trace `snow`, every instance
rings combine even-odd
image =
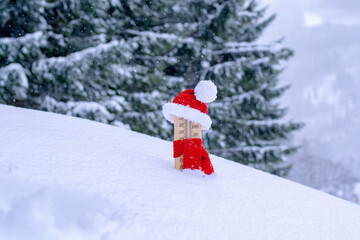
[[[125,31],[131,34],[147,37],[153,40],[161,39],[168,40],[172,40],[174,41],[178,39],[178,37],[174,34],[163,33],[159,33],[148,31],[144,31],[130,30]]]
[[[260,41],[252,43],[242,42],[229,42],[225,44],[225,47],[228,47],[223,50],[215,51],[212,53],[215,55],[219,55],[229,53],[238,53],[255,52],[259,52],[257,51],[263,52],[267,52],[274,53],[280,50],[283,46],[282,44],[276,42],[269,44],[265,44],[261,42],[263,41]]]
[[[122,52],[125,56],[129,57],[129,53],[125,50],[128,50],[125,40],[118,41],[120,40],[114,40],[107,43],[103,43],[98,45],[99,46],[87,48],[81,51],[72,53],[65,57],[53,57],[39,60],[35,63],[33,67],[33,71],[38,72],[46,72],[49,67],[53,67],[59,65],[71,66],[85,58],[87,59],[91,59],[95,56],[100,56],[102,52],[107,52],[115,48],[120,48],[124,51]]]
[[[241,57],[243,58],[239,58],[234,61],[224,61],[226,62],[216,64],[210,67],[210,65],[208,65],[201,75],[201,79],[205,79],[206,75],[210,72],[208,71],[212,71],[216,74],[219,74],[221,70],[225,72],[226,76],[229,76],[229,68],[235,68],[240,72],[242,72],[241,65],[246,59],[245,57]]]
[[[25,36],[17,38],[2,38],[0,39],[0,43],[1,45],[5,45],[6,44],[10,46],[13,45],[13,41],[20,42],[18,43],[24,44],[28,42],[34,42],[43,41],[42,37],[44,36],[42,32],[40,31],[38,31],[33,33],[27,34]]]
[[[5,58],[2,62],[8,64],[10,63],[19,62],[25,58],[25,54],[27,57],[31,52],[32,57],[37,58],[43,57],[43,53],[37,49],[43,48],[48,45],[47,36],[40,31],[38,31],[33,33],[27,34],[21,37],[15,38],[0,38],[0,57]],[[53,37],[58,37],[58,35],[52,33]]]
[[[19,100],[26,99],[27,95],[27,91],[29,87],[28,79],[26,75],[26,71],[20,64],[16,63],[12,63],[2,68],[0,68],[0,85],[3,89],[0,93],[2,93],[2,91],[5,91],[5,95],[11,93],[14,98]]]
[[[172,143],[123,129],[87,120],[49,113],[0,105],[0,239],[262,239],[349,239],[357,239],[360,235],[360,208],[356,205],[306,187],[218,157],[211,156],[216,173],[216,178],[204,178],[181,172],[173,168]]]
[[[161,33],[150,31],[144,31],[130,30],[126,30],[127,33],[143,37],[148,38],[153,41],[163,40],[170,41],[177,41],[185,43],[193,43],[194,41],[195,40],[191,37],[183,38],[179,38],[177,35],[173,34],[165,33]]]
[[[265,101],[263,96],[256,91],[251,91],[245,92],[239,95],[238,95],[231,97],[224,97],[221,101],[217,101],[213,103],[210,103],[209,105],[210,109],[212,107],[223,106],[224,104],[228,104],[236,102],[240,102],[244,100],[242,99],[248,99],[255,98],[260,100],[261,101]]]

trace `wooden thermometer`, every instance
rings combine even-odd
[[[192,138],[201,138],[202,135],[201,130],[201,125],[197,123],[187,120],[183,118],[175,117],[174,126],[174,141]],[[179,170],[183,170],[183,153],[180,157],[176,158],[175,159],[175,168]]]

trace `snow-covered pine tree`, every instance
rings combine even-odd
[[[173,8],[176,13],[178,24],[173,24],[172,29],[179,32],[183,37],[187,37],[193,40],[183,44],[173,51],[172,55],[179,59],[178,63],[166,69],[167,73],[176,76],[184,76],[187,86],[191,89],[200,79],[212,79],[218,87],[218,97],[215,103],[209,104],[209,113],[213,121],[212,129],[206,132],[203,140],[212,153],[279,175],[285,175],[289,167],[283,163],[284,156],[294,151],[295,147],[289,146],[287,138],[292,131],[300,128],[301,124],[282,120],[287,109],[280,107],[276,100],[287,88],[287,86],[279,87],[279,75],[282,70],[282,62],[292,56],[292,51],[281,46],[280,41],[266,44],[262,44],[257,41],[264,30],[274,20],[274,15],[265,18],[265,9],[259,8],[255,0],[198,0],[194,1],[180,1]]]
[[[68,0],[47,1],[43,0],[18,0],[16,1],[1,1],[0,6],[0,102],[76,116],[116,125],[124,125],[134,130],[165,138],[170,138],[170,126],[166,124],[160,110],[162,105],[169,97],[168,89],[177,89],[182,84],[176,77],[167,78],[162,70],[177,61],[166,53],[178,43],[175,35],[150,32],[148,26],[155,26],[161,23],[163,15],[159,13],[159,8],[167,9],[166,3],[155,5],[148,1]]]

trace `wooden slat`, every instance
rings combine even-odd
[[[193,122],[190,122],[190,138],[202,138],[201,125],[197,123]]]
[[[182,118],[175,117],[174,126],[174,140],[181,140],[185,139],[186,133],[186,127],[185,122],[186,120]],[[181,156],[174,159],[175,161],[175,168],[179,170],[182,170],[183,168],[183,155],[181,155]]]
[[[184,119],[184,118],[175,117],[174,126],[174,141],[177,140],[181,140],[191,138],[201,138],[201,125]],[[183,170],[183,155],[181,155],[181,156],[174,159],[175,161],[175,168],[179,170]]]

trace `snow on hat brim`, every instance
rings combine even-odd
[[[181,117],[188,120],[201,124],[203,130],[208,130],[211,126],[212,122],[209,116],[206,114],[196,109],[186,106],[174,103],[166,103],[163,107],[163,114],[166,119],[172,123],[174,123],[175,117]]]

